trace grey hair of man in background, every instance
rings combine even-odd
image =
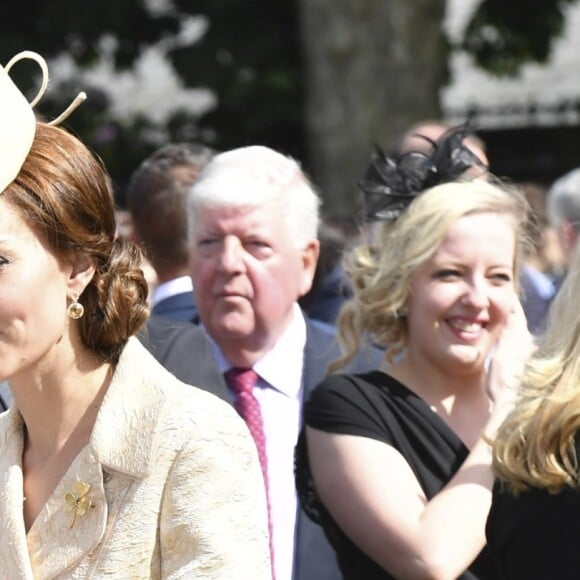
[[[548,190],[546,198],[546,209],[549,222],[556,230],[563,250],[566,262],[570,263],[580,232],[580,167],[574,169],[557,179]]]

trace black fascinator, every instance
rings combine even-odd
[[[434,141],[422,135],[416,135],[427,141],[432,148],[431,152],[409,151],[393,158],[386,156],[380,147],[376,146],[370,164],[363,177],[356,183],[364,195],[367,222],[380,220],[395,221],[412,201],[425,190],[438,184],[458,180],[470,167],[477,167],[487,171],[487,165],[464,144],[464,140],[473,133],[469,127],[469,122],[460,126],[449,129],[438,140]]]

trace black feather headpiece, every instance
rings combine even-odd
[[[487,171],[487,165],[471,150],[464,144],[464,140],[471,134],[467,123],[460,126],[449,129],[436,141],[421,135],[417,135],[430,143],[432,152],[409,151],[393,158],[386,156],[377,145],[369,166],[364,176],[357,183],[364,195],[367,222],[380,220],[395,221],[416,197],[429,188],[439,184],[457,180],[471,167],[477,167]]]

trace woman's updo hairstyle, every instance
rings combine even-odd
[[[29,153],[17,177],[1,194],[18,212],[28,225],[43,238],[57,257],[63,258],[79,253],[91,257],[96,265],[95,275],[79,299],[85,309],[85,314],[78,322],[83,343],[107,361],[116,362],[129,337],[135,334],[145,322],[149,314],[147,302],[147,285],[141,269],[141,252],[134,244],[117,239],[112,190],[109,177],[101,161],[76,138],[61,128],[37,121],[35,138]]]

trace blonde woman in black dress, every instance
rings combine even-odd
[[[424,191],[410,187],[441,168],[437,155],[444,154],[443,161],[469,155],[454,133],[444,136],[431,158],[410,157],[394,162],[378,155],[362,184],[371,216],[385,220],[377,243],[356,248],[345,263],[356,295],[340,315],[340,335],[347,352],[334,368],[339,368],[356,352],[364,335],[387,350],[384,364],[374,372],[358,375],[332,375],[318,387],[305,407],[305,429],[297,449],[297,480],[306,512],[321,523],[335,548],[344,579],[359,580],[398,578],[494,578],[498,577],[485,549],[484,526],[492,495],[491,449],[486,438],[492,436],[510,404],[512,393],[495,389],[500,377],[489,383],[488,360],[501,341],[498,357],[507,349],[513,359],[519,361],[514,344],[525,351],[530,344],[515,286],[528,208],[521,195],[483,179],[442,184]]]

